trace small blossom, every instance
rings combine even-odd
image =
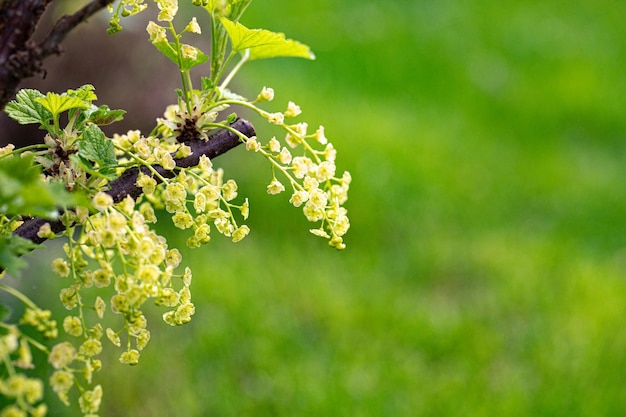
[[[190,268],[186,266],[182,277],[184,286],[189,287],[191,283],[192,277],[192,272]]]
[[[324,209],[326,206],[328,201],[328,197],[326,193],[320,189],[318,188],[319,189],[315,189],[311,192],[309,201],[315,208],[320,209]]]
[[[74,383],[74,377],[72,373],[66,371],[60,370],[56,370],[52,375],[49,380],[50,385],[56,393],[62,392],[66,392],[71,389]]]
[[[186,191],[183,185],[179,183],[171,183],[166,186],[163,196],[166,200],[181,201],[185,199],[187,195]]]
[[[278,156],[278,160],[283,164],[287,165],[288,164],[292,161],[292,156],[288,149],[284,146]]]
[[[323,210],[318,208],[313,204],[312,204],[311,201],[307,202],[303,208],[303,212],[308,221],[315,222],[320,220],[323,219],[324,215],[324,211]]]
[[[93,275],[93,279],[94,285],[98,288],[102,288],[110,286],[111,278],[113,274],[111,270],[103,268],[101,268],[94,271]]]
[[[198,34],[201,34],[201,29],[197,21],[196,17],[193,17],[191,21],[188,24],[185,29],[185,31]]]
[[[155,190],[157,183],[155,179],[151,177],[140,172],[137,178],[136,185],[142,189],[144,194],[153,194]]]
[[[147,345],[150,339],[150,333],[148,330],[144,329],[137,334],[137,349],[140,351],[144,349]]]
[[[37,233],[37,236],[41,238],[53,238],[54,234],[51,229],[50,223],[46,222],[39,229]]]
[[[264,86],[262,90],[258,96],[257,97],[257,101],[259,102],[268,101],[272,101],[274,97],[274,91],[272,88],[266,87]]]
[[[299,207],[307,201],[308,201],[309,197],[309,193],[307,191],[303,190],[299,190],[299,191],[294,192],[289,200],[292,205],[296,207]]]
[[[260,144],[257,139],[253,136],[246,141],[246,150],[251,151],[258,152],[260,148]]]
[[[310,232],[315,235],[320,237],[330,239],[330,237],[326,231],[324,229],[320,228],[318,229],[310,229]]]
[[[59,369],[69,365],[74,359],[76,355],[76,351],[74,347],[71,343],[67,342],[61,342],[53,347],[48,357],[48,360],[55,369]]]
[[[211,230],[209,225],[205,223],[198,226],[194,232],[194,235],[200,242],[205,243],[209,241],[210,240],[210,236],[209,235]]]
[[[293,170],[295,178],[301,179],[305,177],[309,171],[310,168],[313,164],[310,159],[306,157],[299,156],[293,158],[291,165]]]
[[[156,0],[159,8],[160,12],[157,19],[160,21],[172,21],[178,10],[178,0]]]
[[[267,116],[269,122],[276,125],[280,125],[284,123],[284,115],[281,113],[271,113]]]
[[[280,151],[281,150],[281,146],[279,141],[274,137],[272,137],[269,142],[268,144],[268,148],[270,151],[271,152],[276,153]]]
[[[78,305],[78,295],[77,290],[74,286],[69,288],[65,288],[61,290],[59,296],[62,303],[66,309],[70,310],[74,308]]]
[[[212,170],[212,163],[210,159],[205,155],[201,155],[198,166],[203,171],[208,171]]]
[[[333,143],[328,143],[324,151],[324,156],[325,160],[331,162],[335,162],[337,152],[336,151],[332,144]]]
[[[319,183],[317,179],[316,179],[312,177],[308,176],[304,178],[303,185],[306,191],[312,192],[319,187]]]
[[[198,55],[198,49],[190,45],[184,44],[183,44],[181,48],[182,50],[182,57],[185,59],[189,59],[193,60],[197,59]]]
[[[155,300],[155,305],[161,306],[172,307],[176,306],[179,302],[179,297],[178,293],[171,288],[163,288],[158,296]]]
[[[325,131],[324,126],[320,125],[316,132],[315,132],[314,137],[321,145],[325,145],[329,142],[325,136]]]
[[[322,182],[334,177],[336,171],[336,167],[334,163],[328,161],[324,161],[318,166],[317,173],[317,179]]]
[[[245,220],[248,218],[249,214],[249,202],[247,198],[246,199],[240,208],[241,214],[244,220]]]
[[[209,184],[199,189],[198,192],[204,194],[206,198],[207,201],[213,201],[217,200],[220,196],[220,189],[217,185]]]
[[[96,356],[101,353],[102,349],[101,341],[91,338],[82,343],[79,349],[79,353],[85,356],[90,357]]]
[[[180,264],[182,260],[182,256],[179,250],[175,248],[172,249],[167,251],[165,261],[167,266],[171,266],[172,268],[176,268]]]
[[[99,192],[92,198],[92,203],[95,209],[99,211],[104,211],[113,205],[113,198],[109,195],[103,192]]]
[[[104,313],[106,309],[106,304],[103,299],[99,296],[97,296],[96,299],[94,308],[97,315],[101,320],[104,316]]]
[[[160,163],[163,168],[167,170],[172,170],[176,167],[176,163],[172,156],[168,153],[165,153],[160,160]]]
[[[237,191],[238,187],[235,181],[231,179],[230,178],[222,187],[222,194],[224,198],[226,201],[230,201],[237,197]]]
[[[158,25],[154,22],[150,21],[146,29],[150,37],[150,42],[154,44],[157,43],[167,42],[166,32],[165,28]]]
[[[226,236],[231,236],[232,232],[233,232],[234,228],[232,224],[229,220],[228,218],[222,217],[220,218],[215,219],[214,224],[217,230],[221,233]]]
[[[175,312],[175,317],[176,324],[185,324],[191,321],[191,317],[195,312],[195,306],[191,303],[186,303],[178,307]]]
[[[273,195],[279,194],[285,190],[285,188],[283,184],[275,178],[271,181],[271,182],[267,187],[267,193]]]
[[[61,277],[66,277],[69,275],[70,269],[68,264],[64,259],[60,258],[57,258],[52,261],[52,268],[51,268],[54,273]]]
[[[197,213],[203,213],[206,209],[206,196],[202,193],[197,193],[194,198],[194,208],[196,212]]]
[[[106,331],[106,335],[110,342],[116,346],[120,347],[121,345],[121,341],[119,335],[112,329],[107,327]]]
[[[7,146],[3,147],[0,148],[0,156],[3,156],[8,154],[12,152],[15,148],[16,147],[12,144],[8,144]]]
[[[98,385],[92,390],[88,390],[83,392],[83,393],[79,398],[79,405],[82,413],[87,414],[92,414],[97,413],[100,407],[103,393],[102,386]]]
[[[66,333],[72,336],[76,336],[76,337],[81,335],[83,331],[82,323],[79,317],[73,316],[66,316],[63,321],[63,328]]]
[[[301,110],[300,107],[293,102],[289,100],[287,109],[284,114],[284,117],[288,118],[292,118],[297,116],[301,114]]]
[[[240,241],[246,237],[249,233],[250,230],[248,226],[244,225],[242,225],[232,233],[232,240],[235,244],[236,243]]]
[[[186,229],[190,228],[193,224],[193,218],[189,213],[183,212],[176,212],[172,218],[172,220],[175,226],[180,229]]]
[[[334,227],[334,234],[340,237],[346,234],[348,230],[350,227],[350,223],[348,217],[344,215],[345,216],[340,216],[335,220]]]

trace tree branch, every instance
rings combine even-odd
[[[15,96],[21,81],[34,75],[42,72],[43,60],[51,55],[60,53],[60,44],[68,33],[79,24],[112,2],[114,0],[93,0],[74,14],[61,17],[56,23],[46,38],[38,45],[32,38],[35,29],[48,5],[53,0],[0,0],[0,110]]]
[[[228,130],[222,129],[210,136],[208,141],[197,139],[185,142],[193,151],[188,157],[175,160],[177,168],[185,168],[196,166],[199,162],[200,158],[203,154],[210,158],[214,158],[237,146],[241,143],[238,135]],[[134,167],[127,170],[118,178],[110,183],[106,193],[113,197],[114,202],[119,202],[128,196],[136,199],[143,191],[135,184],[140,168]],[[43,224],[49,223],[53,232],[57,234],[66,228],[60,220],[54,221],[36,218],[26,221],[12,233],[38,244],[47,240],[36,235]],[[247,137],[255,136],[255,130],[250,122],[244,119],[238,119],[230,126]],[[161,175],[166,178],[173,178],[177,172],[166,170],[158,164],[152,167]],[[145,166],[140,169],[145,175],[151,175],[149,169]],[[158,177],[153,177],[158,181]]]

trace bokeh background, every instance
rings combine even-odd
[[[237,81],[241,92],[253,98],[264,85],[275,88],[277,109],[292,99],[305,110],[301,118],[313,126],[321,124],[339,152],[338,168],[350,170],[354,179],[348,204],[352,227],[346,238],[348,248],[340,254],[307,232],[309,226],[297,208],[290,207],[285,196],[267,196],[265,186],[272,176],[263,162],[239,148],[217,160],[251,200],[250,236],[238,245],[216,237],[205,249],[184,251],[184,259],[195,271],[193,289],[197,311],[192,324],[170,329],[153,310],[152,339],[138,367],[126,368],[108,356],[100,380],[106,389],[103,415],[156,416],[615,416],[626,410],[626,105],[626,3],[612,0],[569,2],[559,0],[498,2],[483,0],[362,0],[318,1],[256,0],[241,21],[248,26],[280,31],[313,47],[317,61],[279,59],[248,64]],[[173,97],[177,73],[146,41],[145,20],[128,21],[124,32],[112,38],[104,35],[106,12],[69,37],[63,58],[49,60],[47,79],[28,81],[39,88],[59,91],[89,82],[95,85],[101,103],[129,110],[125,124],[115,129],[149,128]],[[37,259],[32,258],[33,266],[25,281],[43,301],[56,303],[53,289],[39,279]],[[186,237],[164,227],[172,244],[183,245]],[[257,119],[259,136],[273,131]],[[71,9],[80,2],[59,2]],[[3,133],[13,128],[3,120]],[[64,414],[62,405],[53,415]]]

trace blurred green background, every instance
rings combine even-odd
[[[253,97],[265,84],[276,89],[276,106],[282,108],[289,99],[299,103],[310,126],[321,124],[339,152],[338,165],[353,175],[348,206],[352,224],[345,253],[336,252],[308,233],[309,224],[283,197],[267,196],[265,186],[272,175],[262,162],[240,148],[217,160],[251,200],[251,235],[239,245],[217,238],[203,249],[183,253],[195,273],[193,290],[197,311],[191,325],[173,329],[160,322],[156,308],[152,321],[153,339],[137,368],[125,368],[111,355],[100,378],[105,388],[104,415],[157,416],[615,416],[626,410],[626,196],[624,181],[626,154],[626,24],[626,3],[610,0],[587,2],[543,1],[361,0],[321,1],[256,0],[241,21],[248,26],[280,31],[313,47],[317,61],[279,59],[245,66],[238,83],[245,94]],[[157,52],[148,47],[135,65],[139,77],[114,68],[96,89],[103,103],[116,106],[114,89],[156,72]],[[148,85],[138,99],[152,105],[148,95],[178,82],[174,68]],[[126,35],[145,40],[144,22]],[[185,237],[169,231],[170,243],[182,245]],[[92,81],[72,79],[65,88]],[[257,120],[259,135],[270,129]],[[105,24],[99,20],[93,32],[103,31]],[[126,59],[138,52],[129,48]],[[147,115],[151,122],[160,110]]]

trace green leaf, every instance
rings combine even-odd
[[[55,218],[58,214],[57,207],[73,206],[79,203],[79,197],[66,191],[64,185],[58,182],[44,182],[41,177],[41,170],[39,165],[34,165],[34,155],[28,155],[19,157],[4,158],[0,159],[0,206],[0,213],[8,215],[28,215],[46,218]]]
[[[196,66],[204,63],[208,61],[209,57],[203,52],[200,49],[196,48],[197,52],[197,57],[194,59],[187,58],[183,58],[183,68],[184,70],[188,70]]]
[[[236,23],[222,17],[220,20],[227,32],[231,40],[233,51],[245,52],[246,48],[250,50],[249,60],[270,58],[277,57],[299,57],[309,59],[316,59],[308,46],[291,39],[286,39],[284,34],[273,32],[263,29],[250,29],[237,22]]]
[[[161,42],[157,42],[153,43],[154,46],[169,59],[177,65],[178,65],[178,55],[176,51],[176,47],[175,43],[166,42],[165,40]]]
[[[98,163],[102,167],[112,166],[117,164],[117,161],[114,150],[113,142],[105,136],[104,132],[95,124],[90,124],[84,131],[82,140],[78,141],[78,154],[85,159]]]
[[[123,120],[123,117],[126,112],[125,110],[111,110],[108,106],[104,105],[98,107],[92,105],[92,110],[88,116],[88,120],[97,125],[107,125],[119,121]]]
[[[44,98],[44,95],[38,91],[33,89],[22,89],[17,94],[15,99],[6,105],[5,110],[9,117],[21,124],[47,124],[52,117],[51,113],[40,103],[36,100]]]
[[[27,264],[20,256],[29,252],[34,249],[40,247],[40,245],[35,244],[31,241],[13,234],[9,234],[7,235],[0,235],[0,269],[3,269],[14,275],[18,275],[20,270],[24,268]],[[4,310],[1,315],[5,315]]]
[[[60,94],[48,92],[45,97],[37,98],[36,101],[45,107],[54,116],[58,115],[65,111],[76,108],[80,109],[89,107],[89,104],[85,103],[81,98],[64,94]]]
[[[90,84],[86,84],[75,90],[69,89],[66,94],[71,97],[75,97],[81,99],[86,105],[91,103],[93,101],[97,100],[97,97],[95,93],[95,87]]]

